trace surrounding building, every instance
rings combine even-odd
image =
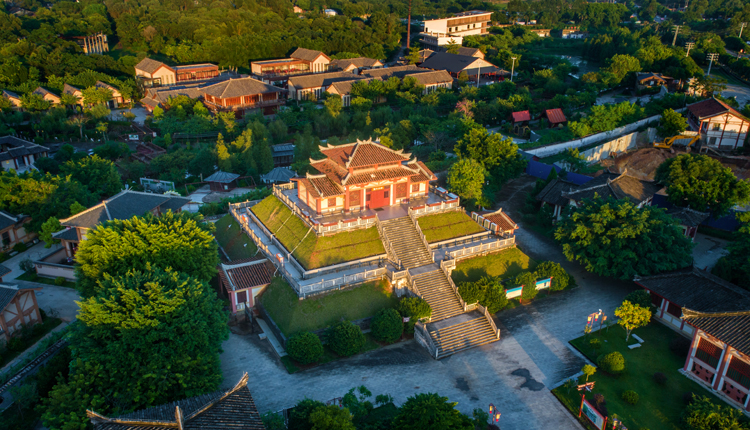
[[[105,83],[101,81],[97,81],[94,87],[108,90],[112,93],[112,98],[105,103],[109,109],[116,109],[122,104],[130,102],[130,99],[125,99],[121,93],[119,89],[109,84]]]
[[[561,35],[562,39],[585,39],[588,35],[588,33],[579,29],[578,27],[571,27],[562,30]]]
[[[181,400],[134,412],[117,417],[107,417],[90,410],[86,411],[94,430],[154,430],[158,428],[171,428],[183,430],[266,430],[247,385],[249,375],[245,373],[238,383],[232,388]]]
[[[358,74],[362,71],[377,68],[383,68],[383,63],[378,60],[365,57],[359,57],[350,59],[332,60],[330,63],[330,70],[336,70]]]
[[[568,122],[561,108],[556,108],[554,109],[548,109],[542,112],[542,118],[546,118],[548,122],[548,126],[551,128],[556,127],[562,127]]]
[[[12,285],[4,285],[0,284],[0,340],[4,343],[11,339],[14,333],[19,330],[25,325],[31,326],[42,321],[36,297],[35,291],[40,291],[42,287],[31,287]]]
[[[142,87],[168,86],[178,84],[210,80],[219,76],[220,74],[218,66],[213,64],[199,64],[179,66],[169,66],[162,62],[151,59],[146,57],[135,66],[135,71],[136,79]]]
[[[527,110],[523,111],[511,112],[511,123],[513,127],[514,133],[521,135],[525,132],[523,129],[528,127],[531,120],[531,116],[530,111]]]
[[[19,173],[21,173],[34,168],[34,163],[40,158],[48,156],[49,148],[34,143],[23,139],[12,136],[4,136],[0,138],[0,164],[4,170],[9,170],[13,169]]]
[[[689,105],[687,109],[687,119],[692,130],[700,133],[702,142],[713,148],[726,149],[735,149],[743,146],[750,126],[750,120],[733,108],[722,101],[713,98]]]
[[[238,187],[237,181],[240,176],[239,174],[230,173],[219,170],[203,180],[208,183],[211,191],[218,192],[226,192],[230,191]]]
[[[2,92],[2,96],[8,99],[11,103],[14,109],[21,109],[22,107],[22,101],[19,95],[9,90],[3,90]]]
[[[347,72],[332,72],[326,73],[289,77],[288,83],[289,98],[293,100],[319,100],[335,82],[353,81],[362,78]],[[379,69],[367,71],[371,72]]]
[[[221,264],[217,267],[219,276],[219,286],[223,295],[229,298],[232,313],[236,315],[251,309],[255,306],[257,296],[262,293],[271,282],[275,271],[275,266],[265,258],[260,257],[239,261],[233,261]]]
[[[68,94],[76,97],[77,99],[77,103],[80,107],[84,105],[84,99],[82,91],[78,88],[73,86],[66,83],[63,88],[63,94]]]
[[[551,31],[550,29],[527,29],[527,31],[537,34],[540,37],[550,37]]]
[[[708,219],[710,215],[709,213],[696,211],[688,208],[673,207],[667,210],[667,214],[677,219],[686,237],[694,241],[699,225]]]
[[[185,85],[178,85],[161,88],[156,87],[152,88],[146,88],[144,96],[139,102],[151,113],[156,106],[163,107],[168,103],[170,98],[181,96],[185,96],[194,99],[201,99],[203,96],[203,88],[206,84],[189,84]]]
[[[4,250],[11,249],[17,244],[22,243],[26,244],[37,238],[37,234],[26,230],[26,225],[31,221],[31,217],[27,215],[21,215],[15,216],[4,211],[0,211],[0,240],[1,245]]]
[[[454,35],[447,33],[430,33],[424,32],[420,34],[421,37],[420,42],[425,46],[435,50],[439,50],[440,48],[444,48],[449,45],[455,44],[460,46],[463,42],[463,37],[458,35]]]
[[[32,93],[33,94],[41,96],[45,100],[49,102],[53,105],[58,105],[60,102],[60,97],[56,94],[40,86],[35,89]]]
[[[427,195],[430,181],[436,180],[435,176],[423,163],[411,158],[411,154],[406,154],[401,150],[393,150],[371,140],[357,142],[344,145],[320,147],[320,151],[326,158],[319,160],[311,160],[311,167],[320,173],[314,174],[308,173],[305,178],[296,178],[291,180],[297,182],[297,197],[319,215],[324,213],[349,212],[354,210],[373,209],[407,202],[410,198]]]
[[[459,13],[447,18],[428,20],[424,20],[424,28],[421,34],[423,44],[436,48],[442,46],[452,43],[462,44],[463,37],[469,35],[480,35],[487,34],[490,24],[492,12],[487,12],[476,10]]]
[[[311,50],[304,48],[297,48],[288,58],[276,59],[250,62],[251,72],[254,77],[266,83],[273,83],[284,84],[290,76],[301,75],[315,73],[324,73],[329,71],[331,61],[330,57],[319,51]]]
[[[338,12],[332,9],[324,9],[324,14],[330,17],[339,15],[338,14]]]
[[[475,48],[463,47],[459,47],[457,54],[460,55],[465,56],[469,56],[478,58],[483,59],[485,58],[485,54],[479,49]]]
[[[294,155],[295,145],[292,143],[284,143],[271,146],[274,165],[275,167],[286,166],[291,165],[294,159]]]
[[[649,72],[647,73],[638,73],[636,77],[636,85],[635,83],[636,90],[643,90],[649,88],[664,86],[670,86],[675,79],[658,73]]]
[[[366,78],[362,79],[359,79],[335,82],[327,89],[327,93],[341,96],[343,105],[345,107],[349,107],[351,104],[351,94],[352,86],[358,82],[363,83],[368,83],[374,80],[379,80],[379,78]],[[374,101],[380,103],[386,101],[386,97],[380,97]]]
[[[272,115],[276,113],[279,107],[286,102],[285,96],[286,90],[273,86],[252,78],[231,79],[201,88],[204,103],[212,112],[235,112],[236,117],[241,117],[247,114],[261,113],[265,115]]]
[[[266,174],[260,175],[261,182],[265,184],[285,184],[290,182],[290,180],[296,176],[296,173],[287,167],[275,167],[270,171]]]
[[[497,235],[505,237],[510,237],[515,235],[515,230],[518,230],[518,225],[510,218],[508,214],[501,209],[494,211],[490,211],[472,212],[471,215],[474,220]]]
[[[501,77],[510,73],[495,66],[482,58],[449,53],[445,52],[433,52],[418,66],[422,68],[447,71],[453,78],[458,78],[461,73],[465,72],[470,79],[476,80],[478,74],[485,78]]]
[[[94,34],[85,36],[74,36],[72,38],[87,55],[96,54],[103,54],[110,51],[109,50],[107,35],[101,32],[99,32]]]

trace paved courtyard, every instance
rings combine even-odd
[[[486,409],[489,403],[494,403],[502,413],[501,426],[504,430],[553,428],[558,429],[581,429],[579,425],[548,390],[558,382],[579,372],[585,360],[568,346],[568,341],[582,334],[587,315],[601,308],[612,318],[612,311],[633,288],[632,283],[597,277],[587,273],[578,265],[564,262],[566,268],[575,275],[580,287],[500,314],[497,323],[502,332],[500,341],[436,361],[413,341],[392,346],[295,374],[291,376],[275,358],[268,342],[258,340],[256,335],[232,335],[224,345],[222,364],[226,386],[232,386],[244,371],[250,374],[249,386],[261,413],[290,407],[305,397],[324,401],[344,395],[348,389],[365,384],[374,394],[389,393],[399,405],[417,392],[436,392],[456,402],[461,411],[470,414],[474,408]],[[547,259],[563,262],[559,247],[523,229],[516,234],[520,248],[539,261]]]

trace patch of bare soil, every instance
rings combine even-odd
[[[623,154],[619,156],[610,162],[610,170],[617,173],[622,173],[626,171],[631,175],[639,177],[643,179],[654,180],[656,171],[661,164],[668,159],[675,157],[681,153],[680,151],[671,151],[667,149],[655,148],[643,148],[636,151]]]

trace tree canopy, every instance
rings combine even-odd
[[[710,211],[717,216],[725,214],[735,205],[743,205],[750,202],[750,184],[745,180],[739,180],[730,169],[725,167],[717,160],[705,155],[689,154],[683,154],[674,158],[668,159],[657,168],[656,180],[667,185],[668,200],[676,205],[700,211]]]
[[[142,270],[148,267],[169,268],[182,272],[203,282],[209,281],[216,274],[216,267],[219,262],[217,245],[212,235],[214,228],[213,224],[203,222],[201,215],[182,212],[176,214],[170,211],[158,217],[150,215],[123,220],[108,221],[87,233],[87,239],[81,243],[76,255],[78,283],[77,287],[84,298],[96,296],[100,288],[97,281],[107,274],[114,276],[123,274],[131,270]]]
[[[643,276],[684,267],[691,264],[692,258],[691,252],[692,244],[683,234],[682,230],[673,218],[665,214],[663,209],[648,206],[641,208],[626,200],[596,198],[584,200],[580,205],[568,218],[564,218],[555,232],[555,238],[562,244],[564,254],[568,260],[580,262],[589,271],[600,275],[631,279],[637,275]]]
[[[406,402],[402,405],[391,427],[394,430],[431,430],[435,429],[452,430],[473,430],[474,426],[470,419],[465,415],[454,408],[458,404],[454,402],[449,402],[447,397],[442,397],[435,393],[420,393],[408,398]]]

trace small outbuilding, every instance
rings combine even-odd
[[[7,342],[13,335],[17,331],[26,325],[31,326],[42,321],[42,319],[36,299],[35,292],[42,289],[39,287],[25,287],[13,285],[6,285],[0,284],[0,340]]]
[[[223,263],[218,266],[218,270],[220,287],[229,299],[232,313],[239,316],[247,310],[252,309],[255,305],[257,296],[262,293],[271,282],[275,269],[272,263],[268,260],[264,258],[249,258],[251,259],[240,260]]]
[[[290,182],[290,179],[296,176],[296,173],[287,167],[276,167],[268,173],[263,175],[260,175],[261,181],[265,184],[286,183]]]
[[[680,225],[683,229],[684,235],[693,242],[697,233],[698,226],[708,218],[710,214],[706,212],[701,212],[687,208],[673,207],[667,210],[667,214],[677,219]]]
[[[295,144],[290,143],[285,143],[281,144],[271,145],[274,167],[284,166],[288,166],[292,164],[294,157]]]
[[[485,228],[489,229],[497,235],[507,238],[513,237],[518,226],[502,209],[495,211],[472,212],[471,216],[474,220]]]
[[[563,127],[567,123],[567,119],[563,112],[559,107],[554,109],[547,109],[542,113],[542,117],[547,119],[550,128],[559,127]]]
[[[204,181],[209,183],[211,191],[218,192],[225,192],[230,191],[237,188],[237,179],[241,176],[238,174],[230,173],[219,170],[205,179]]]
[[[530,112],[527,110],[523,111],[513,112],[511,115],[511,119],[513,128],[513,132],[519,135],[523,135],[528,129],[531,118]]]

